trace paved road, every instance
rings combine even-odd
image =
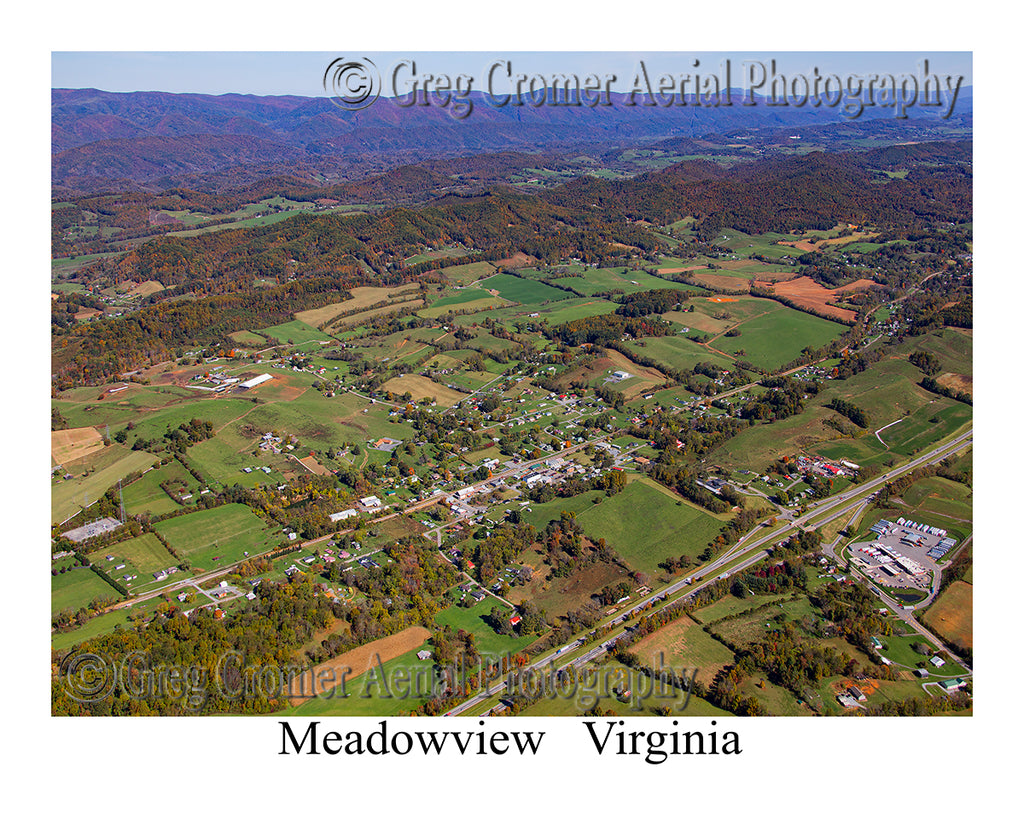
[[[758,533],[761,527],[750,532],[728,551],[690,576],[674,582],[650,597],[644,599],[621,611],[611,622],[598,627],[619,626],[655,601],[667,606],[671,597],[678,595],[678,599],[685,599],[719,579],[743,570],[768,556],[766,545],[779,541],[795,530],[804,527],[814,529],[848,513],[852,509],[865,506],[870,499],[865,494],[893,479],[926,463],[936,463],[971,444],[973,431],[969,429],[952,440],[916,457],[907,463],[836,496],[818,502],[802,516],[748,543],[744,542]],[[449,710],[446,715],[459,715],[493,697],[500,696],[506,685],[502,682],[489,692],[480,692]],[[555,658],[579,648],[583,641],[577,638],[547,653],[523,668],[537,670],[554,662]],[[609,649],[623,635],[623,631],[610,636],[581,656],[563,663],[558,669],[588,661]],[[719,575],[719,569],[741,556],[745,559]],[[818,517],[823,512],[832,512],[811,524],[808,519]],[[923,635],[930,636],[924,629],[911,618],[912,622]],[[909,614],[893,603],[898,613]],[[703,582],[693,581],[694,576],[699,576]],[[939,647],[946,650],[940,641],[935,641]]]

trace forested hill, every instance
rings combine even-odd
[[[826,229],[841,221],[906,227],[932,220],[961,221],[970,213],[972,183],[969,142],[915,147],[916,153],[886,149],[860,154],[828,154],[818,152],[802,156],[722,168],[709,161],[686,162],[628,180],[608,180],[591,177],[575,180],[543,195],[548,201],[570,208],[595,208],[627,219],[669,223],[689,215],[708,222],[708,233],[726,225],[750,233],[804,229]],[[889,178],[873,169],[919,157],[922,163],[913,165],[904,178]]]
[[[185,185],[218,191],[286,173],[313,181],[348,179],[353,172],[377,173],[394,166],[466,155],[507,151],[544,152],[577,150],[597,146],[650,144],[657,140],[702,138],[710,134],[764,133],[849,122],[834,108],[751,106],[652,106],[628,103],[626,95],[611,93],[609,107],[494,105],[478,92],[472,92],[473,113],[461,120],[439,105],[403,107],[387,97],[360,111],[342,111],[326,97],[177,94],[158,92],[113,93],[94,89],[54,89],[51,96],[52,179],[55,187],[82,192],[110,190],[164,190]],[[932,111],[914,108],[900,125],[907,134],[933,127],[938,119]],[[893,119],[890,108],[867,109],[858,121],[887,122]],[[963,90],[954,116],[969,119],[972,99],[968,89]]]
[[[911,166],[903,179],[867,167],[879,157],[821,154],[752,163],[724,170],[708,162],[688,162],[629,180],[581,179],[536,196],[498,187],[469,198],[447,197],[443,204],[349,216],[338,213],[303,214],[262,227],[150,240],[115,260],[100,260],[80,273],[81,280],[102,284],[156,280],[167,289],[149,298],[155,303],[122,317],[85,323],[54,335],[54,373],[66,382],[101,379],[165,354],[172,345],[213,342],[240,326],[223,321],[225,309],[240,316],[248,308],[274,320],[339,297],[336,291],[363,284],[392,284],[414,280],[445,263],[438,259],[410,266],[403,261],[427,249],[459,244],[472,250],[464,261],[500,259],[523,252],[546,264],[573,258],[603,264],[655,254],[668,249],[650,228],[691,215],[697,217],[695,237],[706,242],[726,226],[753,233],[829,228],[840,222],[869,223],[882,230],[968,220],[971,212],[971,169],[967,163],[937,164],[943,151],[962,158],[965,147],[921,149],[930,161]],[[218,307],[204,300],[227,296],[236,300]],[[166,309],[179,296],[188,296],[194,301]],[[285,283],[310,285],[301,294]],[[269,281],[279,285],[255,295]]]

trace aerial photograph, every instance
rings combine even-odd
[[[971,52],[347,51],[334,52],[52,52],[50,99],[50,715],[60,717],[261,715],[288,727],[271,752],[316,741],[304,726],[331,718],[465,717],[418,724],[477,730],[493,716],[588,726],[579,735],[600,754],[631,753],[619,719],[669,733],[676,753],[727,753],[731,717],[973,717],[973,81]]]

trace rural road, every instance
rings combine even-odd
[[[817,528],[868,502],[869,498],[863,496],[902,474],[926,463],[936,463],[972,443],[973,429],[969,429],[952,440],[916,457],[907,463],[832,498],[823,499],[805,514],[781,528],[777,528],[738,550],[739,543],[715,560],[698,569],[688,577],[679,580],[622,611],[612,621],[596,627],[619,626],[653,602],[663,606],[669,605],[671,596],[679,595],[679,599],[685,599],[719,579],[743,570],[767,557],[767,544],[779,541],[802,526]],[[459,715],[491,698],[500,696],[507,684],[501,683],[494,690],[480,692],[449,710],[445,716]],[[556,657],[579,646],[582,640],[576,638],[548,652],[522,670],[536,670],[555,661]],[[612,647],[623,634],[624,630],[580,656],[562,664],[555,670],[592,659]],[[744,560],[720,575],[716,574],[720,568],[742,556]],[[933,637],[910,617],[911,624],[925,636]],[[809,519],[818,517],[823,511],[833,513],[809,525]],[[891,604],[897,613],[910,616],[893,600]],[[695,575],[701,577],[704,582],[688,584]],[[756,529],[740,540],[740,544],[759,530]],[[936,644],[946,651],[942,643],[936,640]]]

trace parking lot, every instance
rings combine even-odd
[[[851,544],[849,548],[851,562],[858,566],[877,584],[893,588],[916,589],[927,592],[931,589],[933,579],[938,573],[938,561],[955,545],[955,541],[943,530],[925,523],[898,518],[896,522],[881,520],[871,528],[874,539]]]

